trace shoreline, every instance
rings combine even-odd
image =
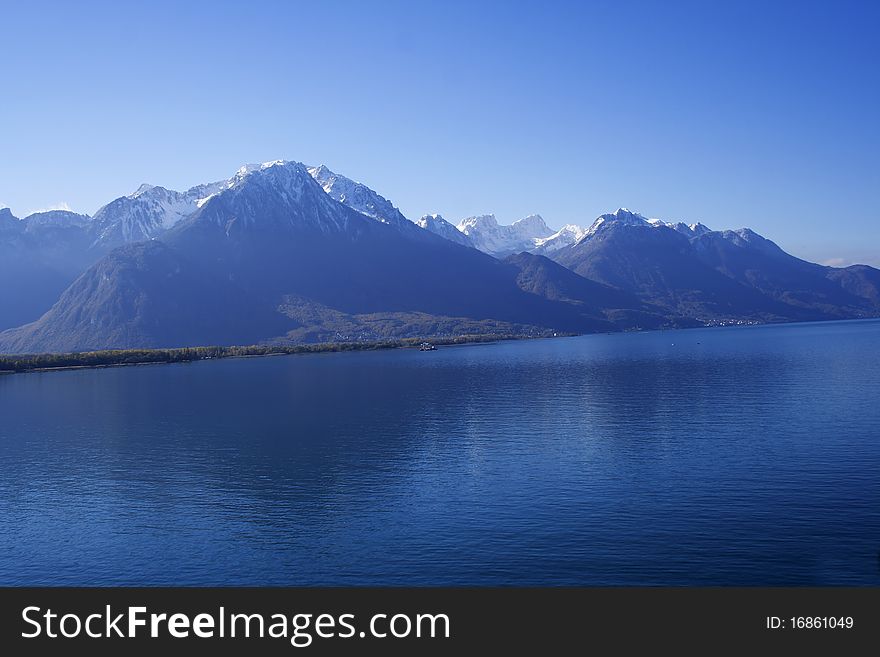
[[[611,334],[650,333],[666,331],[705,329],[748,328],[777,325],[819,324],[845,322],[878,321],[880,317],[786,322],[756,322],[616,331],[591,334],[559,332],[550,332],[545,335],[479,334],[440,338],[409,338],[364,342],[339,342],[290,345],[205,346],[162,349],[134,349],[35,354],[0,355],[0,376],[5,375],[172,364],[236,358],[255,358],[358,351],[372,351],[416,348],[423,342],[444,347],[486,345],[501,342]]]
[[[547,338],[554,334],[527,336],[507,334],[479,334],[444,338],[411,338],[365,342],[343,342],[307,344],[287,346],[269,345],[184,347],[164,349],[125,349],[59,353],[0,355],[0,376],[16,374],[156,365],[164,365],[236,358],[255,358],[355,351],[370,351],[417,348],[422,342],[429,342],[436,346],[469,346],[507,341]],[[557,332],[555,337],[570,337],[577,334],[565,334]]]

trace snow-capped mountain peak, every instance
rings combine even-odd
[[[668,222],[657,218],[646,218],[642,215],[624,208],[619,208],[617,211],[599,216],[585,233],[578,241],[590,238],[605,226],[611,225],[644,226],[656,228],[667,228],[672,229],[690,239],[697,237],[712,231],[701,223]]]
[[[599,217],[607,221],[615,221],[630,225],[643,225],[650,221],[645,217],[637,212],[632,211],[627,208],[619,208],[614,213],[604,214]]]
[[[575,224],[567,224],[558,231],[546,238],[541,238],[536,240],[534,252],[540,254],[547,255],[567,246],[574,244],[581,240],[586,235],[587,230]]]
[[[244,165],[238,169],[236,173],[228,182],[228,186],[232,186],[237,181],[255,172],[258,172],[276,166],[282,166],[300,164],[280,159],[259,163],[252,163]]]
[[[498,227],[498,223],[494,214],[485,214],[472,216],[461,220],[457,226],[457,229],[465,234],[469,234],[469,231],[480,230],[491,230]]]
[[[94,244],[106,247],[113,247],[121,244],[152,239],[169,229],[194,212],[199,206],[199,201],[219,191],[226,186],[228,181],[199,185],[184,192],[180,192],[144,183],[133,193],[116,199],[99,209],[94,216],[90,227],[94,234]]]
[[[233,176],[226,180],[196,186],[183,193],[144,183],[133,193],[115,200],[98,210],[92,223],[95,244],[107,247],[156,238],[194,213],[220,194],[248,183],[265,186],[292,202],[299,198],[307,182],[326,192],[327,202],[337,201],[377,221],[407,229],[416,229],[389,201],[367,187],[333,172],[323,165],[311,168],[301,163],[281,159],[258,163],[247,164],[239,168]],[[324,199],[315,201],[324,204]]]
[[[540,214],[533,214],[512,223],[512,226],[523,235],[528,235],[531,237],[540,239],[552,235],[554,231],[549,228]]]
[[[131,194],[127,197],[133,199],[138,197],[146,193],[155,188],[155,186],[147,183],[143,183]]]
[[[546,224],[540,215],[530,215],[509,225],[500,225],[493,214],[485,214],[466,218],[457,225],[458,230],[468,236],[475,247],[489,254],[501,257],[514,253],[533,250],[536,246],[536,240],[549,237],[554,233]]]
[[[697,237],[712,231],[700,222],[688,224],[684,222],[673,222],[675,223],[664,222],[664,224],[689,238]]]
[[[469,236],[462,232],[452,224],[444,219],[441,214],[426,214],[414,223],[420,227],[447,239],[466,246],[473,247],[473,244]]]
[[[613,224],[620,225],[643,226],[656,225],[640,214],[633,212],[626,208],[620,208],[614,212],[600,215],[587,230],[585,234],[581,239],[585,239],[594,235],[604,226]]]
[[[261,178],[268,179],[274,179],[280,182],[296,180],[300,183],[310,178],[307,167],[303,164],[298,162],[285,160],[274,160],[262,163],[244,165],[238,169],[234,176],[227,181],[225,188],[230,189],[248,180]]]
[[[321,186],[328,195],[335,200],[365,215],[382,223],[403,227],[412,223],[388,200],[365,185],[334,172],[323,164],[316,167],[309,167],[308,172]]]
[[[242,235],[254,228],[265,230],[299,228],[306,227],[324,232],[337,232],[346,228],[353,213],[328,196],[310,173],[306,165],[295,161],[277,160],[242,167],[216,193],[200,201],[199,212],[193,216],[192,221],[218,226],[228,237],[235,233]]]

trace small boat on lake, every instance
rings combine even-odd
[[[422,351],[429,351],[436,350],[436,347],[432,344],[428,342],[422,342],[419,346],[419,350]]]

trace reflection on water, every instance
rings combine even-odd
[[[442,349],[281,357],[0,377],[0,584],[586,584],[880,584],[880,321],[866,321],[592,336]]]

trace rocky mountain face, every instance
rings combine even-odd
[[[880,316],[880,270],[865,266],[831,268],[799,260],[751,230],[714,231],[699,223],[665,222],[624,209],[598,217],[587,229],[571,224],[555,232],[536,214],[504,227],[491,215],[467,218],[456,227],[436,214],[411,222],[385,197],[325,167],[309,167],[295,162],[277,161],[243,167],[229,179],[179,192],[147,185],[102,207],[93,217],[58,210],[18,219],[6,208],[0,215],[0,353],[279,342],[373,340],[385,338],[447,336],[479,333],[529,336],[726,323],[836,319]]]
[[[141,185],[133,194],[115,199],[98,210],[93,217],[90,228],[94,246],[100,249],[107,249],[122,245],[156,238],[193,213],[205,199],[224,188],[228,181],[196,186],[184,192],[179,192],[162,187],[145,184]]]
[[[411,224],[392,203],[368,187],[330,170],[324,165],[308,168],[308,172],[321,186],[330,197],[360,213],[381,222],[401,228],[409,229]]]
[[[652,221],[624,209],[598,218],[579,242],[554,253],[555,260],[583,276],[631,293],[672,313],[704,323],[719,321],[790,321],[876,316],[880,310],[874,298],[871,269],[847,272],[805,262],[787,254],[776,245],[748,229],[736,231],[712,231],[700,224],[689,226]],[[850,290],[844,289],[843,279],[849,282]]]
[[[1,209],[0,214],[0,331],[35,320],[53,304],[64,290],[90,265],[102,256],[102,252],[89,250],[89,217],[61,210],[33,214],[20,220],[7,209]]]
[[[374,220],[331,198],[300,163],[279,162],[239,173],[224,190],[210,197],[196,212],[153,241],[127,246],[113,251],[83,274],[37,322],[0,334],[0,347],[5,351],[52,351],[222,343],[282,341],[329,328],[341,318],[356,324],[371,316],[379,323],[397,324],[395,335],[407,335],[410,317],[421,318],[415,325],[425,332],[426,315],[454,331],[459,322],[489,332],[532,334],[553,331],[575,332],[616,328],[603,315],[586,313],[570,300],[553,299],[523,288],[519,268],[414,227],[412,231]]]
[[[475,248],[497,257],[502,257],[512,254],[535,249],[537,245],[535,241],[552,236],[555,232],[549,228],[540,215],[531,215],[517,221],[510,225],[500,225],[493,214],[465,218],[456,226],[460,232],[468,236]]]
[[[415,223],[423,229],[438,235],[446,239],[465,246],[476,248],[473,241],[469,236],[462,232],[454,225],[447,221],[440,214],[429,214],[422,217]]]

